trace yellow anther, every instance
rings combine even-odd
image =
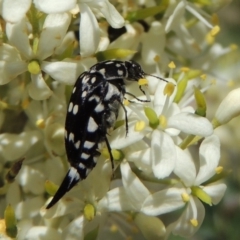
[[[36,126],[41,129],[44,129],[45,127],[45,123],[44,119],[38,119],[36,122]]]
[[[190,69],[187,67],[183,67],[179,70],[182,72],[186,72],[185,73],[189,71]]]
[[[124,99],[123,103],[126,107],[127,106],[130,104],[129,100],[125,99]]]
[[[199,77],[203,80],[206,80],[207,76],[206,74],[203,74]]]
[[[93,205],[91,204],[86,204],[83,211],[84,213],[84,217],[89,221],[93,220],[93,219],[95,215],[95,210]]]
[[[212,37],[214,37],[220,32],[220,28],[217,24],[217,26],[214,26],[211,30],[210,32]]]
[[[238,47],[236,44],[230,44],[230,46],[229,46],[231,50],[235,50],[239,48]]]
[[[209,32],[206,36],[206,42],[210,45],[214,43],[215,38],[211,36],[211,35]]]
[[[30,102],[29,103],[29,99],[25,99],[23,100],[21,105],[23,109],[26,109],[28,106]]]
[[[189,194],[185,193],[182,193],[181,195],[183,202],[186,202],[184,203],[189,202],[190,198]]]
[[[213,25],[219,25],[219,20],[218,15],[214,13],[215,14],[212,14],[211,20]]]
[[[110,228],[110,231],[114,233],[118,231],[118,226],[116,224],[112,224]]]
[[[219,166],[215,169],[216,173],[217,174],[219,174],[223,171],[223,167],[221,166]]]
[[[227,83],[228,88],[229,87],[233,87],[235,84],[236,83],[232,80],[228,80]]]
[[[138,80],[138,82],[139,86],[148,85],[148,80],[144,78],[142,78]]]
[[[160,60],[161,60],[159,55],[156,55],[154,58],[155,63],[156,62],[160,62]]]
[[[146,125],[144,121],[140,121],[136,122],[134,130],[138,132],[142,131],[144,129]]]
[[[32,74],[38,74],[41,70],[39,63],[35,60],[31,61],[28,65],[28,71]]]
[[[167,126],[167,120],[165,116],[164,115],[160,115],[159,118],[159,124],[164,130]]]
[[[175,88],[175,85],[173,83],[169,82],[165,85],[164,91],[163,92],[165,96],[166,94],[169,98],[173,93]]]
[[[176,68],[176,66],[174,62],[172,60],[168,65],[169,68],[172,69]]]
[[[116,149],[112,149],[111,153],[112,152],[113,159],[116,160],[120,160],[122,158],[122,154],[121,151],[120,151]]]
[[[196,219],[191,219],[190,222],[194,227],[197,227],[198,225],[198,220]]]
[[[1,234],[3,239],[4,239],[4,235],[6,235],[6,224],[4,219],[0,219],[0,234]]]

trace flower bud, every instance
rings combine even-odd
[[[215,116],[212,122],[214,126],[215,127],[216,127],[220,125],[225,124],[235,117],[239,115],[240,113],[240,88],[239,88],[232,90],[223,100],[220,104],[215,114]]]
[[[164,238],[166,231],[165,227],[163,223],[159,218],[151,216],[148,216],[141,213],[140,213],[138,214],[137,214],[134,220],[134,221],[138,227],[141,231],[145,239],[150,240],[159,240]]]

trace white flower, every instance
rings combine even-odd
[[[11,0],[3,0],[2,3],[2,15],[5,20],[5,21],[13,23],[15,23],[19,21],[24,17],[26,13],[29,9],[31,5],[31,0],[21,0],[17,1]]]
[[[153,119],[155,126],[151,126],[151,119],[146,118],[147,112],[143,108],[144,104],[129,105],[130,111],[128,118],[129,123],[128,136],[125,133],[125,126],[121,126],[111,133],[109,139],[111,143],[111,147],[114,149],[122,149],[127,147],[131,144],[139,142],[141,139],[146,144],[140,149],[134,149],[134,147],[130,150],[126,149],[126,153],[124,152],[128,161],[133,161],[139,168],[148,172],[149,173],[152,171],[157,178],[163,178],[168,176],[174,168],[176,159],[177,157],[175,147],[176,144],[174,139],[180,132],[184,132],[190,134],[202,136],[209,136],[213,131],[211,123],[205,118],[195,115],[192,108],[185,108],[181,109],[176,103],[173,103],[174,94],[170,97],[163,94],[163,87],[166,83],[159,82],[152,101],[149,115],[156,115],[148,117]]]
[[[68,4],[64,1],[51,1],[50,6],[48,1],[35,0],[34,2],[36,7],[40,10],[47,13],[56,13],[70,10],[72,8],[77,4],[79,5],[81,17],[80,18],[79,30],[80,50],[81,56],[89,56],[95,53],[98,47],[100,39],[100,34],[98,22],[93,12],[94,10],[98,10],[98,13],[104,17],[109,23],[113,28],[121,28],[124,24],[124,20],[113,5],[107,0],[73,0]]]
[[[220,104],[215,114],[215,118],[214,116],[213,122],[216,127],[219,125],[225,124],[235,117],[239,115],[240,113],[240,88],[238,88],[233,90],[223,99],[223,100]]]
[[[67,84],[73,84],[82,71],[86,68],[85,64],[92,64],[96,62],[93,58],[90,63],[89,59],[78,62],[63,61],[61,62],[49,62],[44,60],[54,54],[54,49],[60,45],[66,33],[70,20],[70,15],[66,13],[61,14],[52,14],[47,16],[44,23],[43,28],[44,29],[41,34],[36,52],[33,51],[28,38],[28,33],[27,22],[25,18],[16,23],[7,23],[6,30],[7,28],[7,35],[9,39],[9,44],[3,44],[0,48],[0,53],[2,53],[0,57],[0,72],[2,77],[0,81],[0,84],[5,84],[20,74],[25,72],[28,70],[31,74],[32,81],[29,86],[29,94],[33,99],[40,100],[46,99],[53,93],[45,82],[41,70],[49,74],[54,79]]]
[[[199,150],[200,166],[198,172],[197,172],[195,164],[189,154],[179,148],[177,150],[177,157],[174,173],[181,179],[181,183],[176,186],[179,192],[175,191],[175,196],[173,196],[171,202],[170,200],[166,202],[170,209],[177,206],[182,208],[185,204],[187,205],[181,216],[178,220],[167,227],[168,235],[171,231],[174,233],[186,237],[192,236],[198,229],[201,225],[204,218],[205,212],[204,208],[200,200],[201,200],[210,205],[218,203],[222,198],[226,189],[226,184],[215,182],[208,184],[203,184],[214,175],[216,174],[220,156],[220,146],[218,138],[214,135],[205,139],[202,143]],[[173,189],[171,188],[167,190],[162,190],[153,194],[147,198],[143,205],[142,210],[145,214],[154,215],[162,214],[167,209],[163,204],[162,198],[167,195],[168,197],[168,190]]]

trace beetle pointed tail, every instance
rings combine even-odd
[[[58,202],[66,193],[67,192],[74,186],[75,186],[80,179],[80,176],[76,168],[72,167],[71,167],[65,177],[59,188],[51,201],[47,206],[46,209],[48,209],[50,208]]]

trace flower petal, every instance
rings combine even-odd
[[[100,40],[99,27],[98,23],[96,19],[96,18],[87,4],[80,4],[81,15],[80,26],[79,25],[80,52],[81,56],[88,56],[93,55],[96,51]]]
[[[22,19],[16,23],[7,23],[6,26],[6,33],[10,44],[16,47],[19,51],[21,55],[27,59],[30,59],[33,55],[32,49],[30,45],[28,35],[27,36],[28,30],[27,23],[25,18]]]
[[[143,173],[150,173],[152,172],[151,161],[151,149],[149,148],[145,149],[144,150],[127,153],[125,157],[128,161],[134,162],[134,164],[141,170],[145,172]]]
[[[199,172],[198,173],[195,181],[195,185],[199,185],[210,178],[211,177],[215,174],[216,174],[215,170],[218,165],[220,158],[220,143],[219,139],[216,135],[212,135],[204,140],[201,145],[199,150],[200,164]]]
[[[119,28],[123,27],[124,23],[125,22],[123,18],[112,4],[107,0],[99,0],[97,1],[91,1],[88,3],[89,5],[90,6],[98,9],[103,15],[107,20],[110,25],[114,28]]]
[[[27,232],[25,237],[24,239],[28,240],[32,240],[32,239],[36,240],[51,239],[61,239],[61,233],[60,233],[54,228],[52,228],[48,226],[37,226],[33,227]]]
[[[16,218],[19,219],[29,219],[33,218],[37,216],[39,217],[39,210],[44,203],[44,200],[42,196],[38,196],[36,197],[28,198],[26,201],[18,203],[15,209]]]
[[[86,220],[85,220],[83,215],[81,215],[73,220],[64,230],[62,234],[63,238],[61,239],[67,239],[76,240],[74,239],[83,240],[84,238],[84,227],[86,224]],[[53,239],[52,237],[51,239]]]
[[[52,55],[56,47],[58,47],[61,43],[65,35],[71,20],[71,18],[70,14],[66,13],[61,13],[63,14],[51,14],[46,17],[43,27],[43,29],[40,36],[38,48],[37,55],[40,59],[44,59]]]
[[[142,58],[145,64],[157,64],[154,60],[156,56],[161,56],[161,57],[161,61],[163,58],[166,62],[165,58],[162,57],[165,53],[164,52],[164,47],[166,44],[166,37],[163,25],[160,23],[156,21],[154,21],[151,25],[151,27],[148,33],[144,33],[142,37],[142,49],[141,53],[143,57]]]
[[[174,224],[174,228],[173,233],[180,236],[188,238],[194,235],[194,233],[198,230],[202,223],[204,219],[205,214],[205,210],[203,205],[200,201],[199,199],[194,197],[193,199],[192,197],[188,205],[184,211],[181,216]],[[193,220],[191,219],[197,220],[197,226],[193,226],[190,221]]]
[[[177,5],[172,13],[169,13],[168,11],[169,17],[169,18],[166,24],[165,29],[166,33],[167,33],[173,29],[177,26],[179,26],[179,19],[182,19],[185,11],[186,2],[184,1],[180,1],[178,5]],[[173,5],[169,5],[173,8],[175,6]]]
[[[25,165],[24,164],[18,176],[18,181],[19,183],[23,188],[25,192],[31,192],[36,195],[38,195],[43,194],[45,190],[44,188],[44,184],[45,180],[44,176],[40,171],[36,170],[35,169]]]
[[[23,18],[30,7],[31,5],[31,0],[17,0],[19,1],[11,0],[3,0],[2,7],[2,15],[5,20],[12,23],[20,21]]]
[[[127,194],[125,189],[123,187],[119,187],[111,190],[106,193],[105,197],[100,200],[98,204],[98,210],[103,210],[111,212],[115,212],[128,211],[134,210],[134,208],[132,204],[129,200],[129,198]]]
[[[150,195],[150,192],[148,190],[139,179],[132,171],[130,167],[128,162],[122,162],[120,166],[121,168],[122,179],[123,185],[128,196],[130,200],[130,201],[134,203],[135,210],[139,210],[140,209],[142,204],[146,198]]]
[[[0,81],[0,85],[8,83],[20,74],[26,71],[27,69],[27,63],[20,61],[22,62],[12,61],[7,62],[3,61],[0,61],[0,77],[1,75]]]
[[[215,204],[215,205],[219,203],[223,197],[227,187],[224,183],[213,183],[213,184],[205,186],[203,189],[211,198],[213,204]]]
[[[218,123],[221,124],[225,124],[235,117],[240,115],[240,88],[238,88],[233,90],[223,99],[223,100],[220,104],[215,114],[215,118]]]
[[[144,202],[141,209],[141,212],[145,213],[146,215],[155,216],[169,212],[171,212],[184,206],[185,204],[182,199],[181,195],[183,191],[183,190],[179,188],[175,188],[171,187],[171,188],[157,192],[153,194],[148,196]]]
[[[48,98],[52,95],[52,92],[48,86],[45,82],[41,73],[39,74],[31,74],[32,81],[29,85],[28,89],[30,97],[34,99],[35,100],[44,100]]]
[[[163,223],[158,217],[148,216],[144,214],[140,213],[137,213],[134,219],[134,221],[137,226],[141,231],[143,235],[146,240],[156,240],[163,239],[163,238],[165,235],[166,231],[165,227]]]
[[[195,114],[182,112],[173,116],[168,119],[168,127],[170,127],[178,129],[188,134],[192,134],[194,135],[206,137],[212,134],[213,132],[212,124],[211,124],[207,118],[201,117]]]
[[[193,182],[194,183],[196,175],[196,170],[195,165],[191,157],[186,150],[184,151],[178,147],[176,146],[177,157],[176,164],[174,169],[174,173],[183,181],[185,186],[188,187],[192,186]]]
[[[167,134],[163,132],[157,131],[159,130],[154,130],[152,135],[151,150],[152,167],[154,175],[158,178],[163,178],[169,176],[170,174],[173,170],[175,166],[175,162],[177,158],[176,152],[175,145],[171,137]]]
[[[113,131],[108,139],[111,144],[111,148],[114,149],[121,149],[126,147],[132,144],[137,142],[142,139],[145,135],[145,132],[143,131],[135,131],[135,122],[132,122],[128,124],[128,134],[126,137],[126,130],[125,126],[122,126],[118,128]]]
[[[66,12],[74,8],[76,4],[76,0],[67,0],[69,1],[61,0],[50,0],[52,1],[44,0],[34,0],[35,7],[37,8],[41,11],[45,13],[57,13]]]
[[[94,58],[87,58],[77,62],[69,61],[67,61],[67,60],[59,62],[47,62],[43,61],[41,65],[41,69],[48,74],[54,79],[62,83],[70,85],[73,85],[82,72],[89,69],[89,67],[96,63],[96,59]]]
[[[24,132],[20,134],[12,134],[8,133],[0,134],[0,150],[1,154],[6,160],[10,161],[18,159],[25,155],[28,150],[37,142],[41,139],[41,133],[37,131],[27,131],[29,132]]]

